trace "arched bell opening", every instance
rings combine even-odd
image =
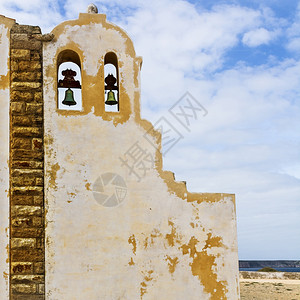
[[[104,62],[104,67],[105,95],[104,99],[105,103],[105,111],[110,112],[118,112],[120,108],[120,104],[119,101],[120,97],[119,92],[119,85],[118,66],[118,62],[116,54],[112,52],[110,52],[105,55]]]
[[[65,110],[69,110],[82,111],[82,103],[81,80],[81,66],[80,59],[77,53],[71,50],[64,50],[59,54],[57,64],[58,68],[57,72],[58,76],[57,83],[58,93],[57,91],[58,99],[58,109]]]

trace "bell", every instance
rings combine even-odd
[[[63,101],[62,100],[62,104],[70,106],[76,105],[77,104],[75,100],[74,101],[73,91],[69,88],[68,88],[65,93],[65,97]]]
[[[110,105],[114,105],[118,104],[118,102],[115,98],[114,92],[110,90],[108,93],[107,100],[106,99],[105,104]]]

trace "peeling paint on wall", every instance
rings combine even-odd
[[[167,234],[166,233],[166,238],[170,246],[174,246],[176,242],[177,243],[181,241],[180,240],[175,228],[174,223],[170,221],[168,221],[168,222],[172,229],[171,228],[171,233]]]
[[[141,285],[140,292],[140,299],[143,299],[143,297],[147,292],[147,288],[149,284],[153,279],[153,270],[149,270],[151,271],[147,271],[143,273],[144,275],[143,281],[142,281],[140,285]]]
[[[183,255],[189,254],[193,260],[190,264],[193,276],[197,276],[203,285],[205,291],[211,295],[212,300],[226,299],[226,293],[227,291],[226,286],[226,282],[218,281],[217,278],[217,274],[214,272],[213,267],[216,266],[215,257],[212,255],[208,255],[206,249],[213,247],[219,247],[223,246],[220,237],[211,237],[211,234],[209,232],[205,247],[200,252],[196,247],[199,241],[193,236],[190,240],[188,244],[182,245],[182,249]]]
[[[129,244],[132,244],[133,249],[132,250],[133,254],[136,255],[136,247],[137,249],[136,245],[136,241],[134,235],[130,236],[128,240]]]
[[[57,162],[56,164],[52,165],[51,168],[49,183],[53,189],[56,185],[57,173],[60,169],[60,167]]]
[[[168,261],[169,271],[171,274],[175,272],[176,266],[177,265],[179,261],[178,262],[178,257],[172,258],[171,257],[167,255],[166,261]]]

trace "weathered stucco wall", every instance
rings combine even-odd
[[[10,30],[15,21],[0,15],[0,102],[1,106],[0,113],[0,189],[0,295],[1,299],[8,299],[9,291],[9,257],[8,253],[9,237],[9,126],[10,122],[9,111],[10,110],[9,103],[10,103],[9,88],[10,79],[9,74],[9,64],[10,42]]]
[[[202,299],[238,299],[238,274],[235,209],[234,195],[222,194],[191,194],[186,191],[185,184],[175,182],[172,173],[162,171],[161,154],[143,137],[152,126],[139,117],[139,74],[141,59],[136,57],[132,42],[122,30],[106,22],[104,15],[81,14],[78,20],[65,22],[53,30],[54,40],[44,45],[44,107],[45,129],[45,196],[46,218],[46,298],[51,300],[66,299]],[[57,110],[57,58],[60,52],[68,49],[75,51],[81,59],[83,111]],[[103,63],[104,55],[110,51],[115,52],[119,60],[120,84],[120,113],[109,113],[104,111],[104,80]],[[154,161],[145,160],[144,164],[148,163],[146,175],[140,179],[129,170],[120,159],[130,159],[129,151],[137,143],[148,158],[152,157]],[[110,177],[110,173],[119,175],[114,183],[122,187],[123,195],[117,199],[122,203],[115,205],[102,202],[106,195],[113,195],[116,191],[114,185],[106,184]],[[153,136],[153,141],[160,149],[160,140]],[[101,177],[105,185],[100,184]]]

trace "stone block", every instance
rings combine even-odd
[[[30,50],[20,49],[12,49],[11,52],[11,57],[12,59],[25,60],[30,60],[31,55]]]
[[[18,37],[18,40],[14,40],[14,36],[11,43],[11,47],[15,49],[20,49],[37,50],[41,50],[42,46],[42,44],[40,41],[34,40],[26,40],[25,41],[24,37]],[[23,38],[24,40],[20,40]]]
[[[40,61],[20,61],[18,64],[18,70],[21,71],[27,71],[25,72],[33,71],[37,71],[42,69],[42,65],[41,65]]]
[[[16,61],[11,61],[10,64],[10,69],[13,73],[14,72],[19,70],[19,63]]]
[[[32,123],[32,118],[31,118],[27,116],[23,116],[17,115],[19,116],[13,116],[12,119],[12,125],[15,126],[19,126],[21,127],[26,126],[30,126],[34,125]]]
[[[15,177],[11,178],[11,183],[15,186],[24,186],[22,187],[29,186],[36,186],[36,178],[31,176],[17,176],[19,177]]]
[[[44,182],[43,178],[36,178],[35,181],[35,185],[38,186],[43,186]]]
[[[21,71],[29,71],[31,70],[30,66],[30,64],[31,66],[30,61],[19,61],[18,66],[18,70]]]
[[[11,235],[12,237],[29,238],[33,237],[35,238],[39,237],[43,237],[44,233],[44,232],[42,228],[30,227],[12,227],[11,230]],[[16,261],[20,261],[18,260],[13,260]],[[25,260],[20,260],[23,261]]]
[[[36,217],[35,215],[32,219],[32,225],[35,227],[42,227],[44,226],[43,222],[43,218],[41,217]]]
[[[12,197],[11,198],[11,205],[32,205],[34,204],[33,199],[34,196],[20,195],[16,195]]]
[[[21,170],[24,169],[43,169],[44,167],[44,163],[41,161],[21,161],[15,160],[17,161],[12,161],[12,168],[16,168]]]
[[[13,140],[12,138],[11,144],[11,148],[14,149],[23,149],[30,150],[32,146],[32,142],[31,139],[19,138],[14,138]]]
[[[30,59],[31,61],[40,60],[41,59],[41,55],[39,51],[31,51],[31,55]]]
[[[14,72],[11,74],[11,78],[12,82],[27,82],[40,81],[42,76],[41,72],[34,72],[30,71],[32,72]]]
[[[30,61],[30,70],[34,71],[41,70],[42,70],[42,66],[40,62],[41,61]]]
[[[38,293],[40,294],[44,294],[45,292],[45,284],[39,284],[38,287]]]
[[[32,149],[35,150],[42,150],[43,148],[43,139],[39,138],[33,138],[32,141]]]
[[[14,217],[12,218],[11,219],[11,223],[13,227],[32,227],[33,225],[33,217]]]
[[[34,265],[32,262],[12,262],[11,265],[11,274],[31,274],[33,273],[33,269]]]
[[[12,120],[12,124],[13,126],[24,127],[40,127],[42,128],[43,119],[42,116],[34,115],[25,115],[27,116],[21,115],[13,115]]]
[[[39,26],[30,26],[31,35],[32,34],[41,34],[41,30]]]
[[[12,249],[11,252],[11,260],[15,262],[38,262],[36,261],[42,262],[44,258],[44,253],[43,249],[39,249],[29,248],[25,249],[19,248],[21,249]]]
[[[11,109],[12,113],[24,113],[25,111],[25,103],[17,102],[11,102]]]
[[[18,176],[27,175],[31,175],[36,176],[43,177],[43,172],[44,174],[43,170],[37,169],[14,169],[11,174],[13,175],[11,176]]]
[[[42,84],[39,82],[12,82],[11,84],[11,88],[21,90],[33,89],[37,89],[41,88]]]
[[[12,284],[12,293],[27,294],[32,294],[36,293],[36,285],[34,284]]]
[[[45,280],[44,276],[42,275],[27,275],[24,274],[20,275],[12,275],[11,278],[11,282],[14,284],[43,284]]]
[[[34,115],[30,115],[30,117],[32,122],[32,126],[34,127],[38,127],[43,128],[43,116],[42,114],[38,115],[36,114],[32,114]]]
[[[17,187],[12,186],[11,190],[11,194],[13,198],[16,195],[33,195],[31,196],[43,195],[43,187],[31,186],[26,187],[22,187],[16,186]]]
[[[43,249],[44,249],[44,239],[43,238],[39,238],[37,239],[36,240],[36,248]]]
[[[41,30],[39,26],[23,25],[16,24],[12,27],[11,32],[12,33],[26,33],[37,34],[41,33]]]
[[[15,160],[42,160],[43,158],[43,152],[41,151],[28,150],[18,149],[12,149],[11,154],[12,152],[12,159]]]
[[[13,136],[16,137],[41,137],[43,133],[42,128],[38,127],[13,127],[12,130]]]
[[[21,32],[15,33],[17,32],[12,32],[11,34],[11,38],[14,42],[19,41],[23,42],[28,40],[28,32]]]
[[[35,196],[33,197],[33,201],[34,205],[37,205],[40,206],[38,205],[42,206],[44,201],[43,199],[43,195],[39,195],[41,196]]]
[[[18,91],[14,90],[12,91],[11,92],[10,97],[12,101],[19,101],[32,102],[34,99],[34,97],[33,93],[26,91]],[[15,74],[19,74],[17,73],[12,73]]]
[[[11,216],[14,217],[27,216],[25,217],[32,216],[41,216],[42,214],[42,208],[39,206],[27,206],[21,205],[19,206],[12,206],[11,209]]]
[[[42,262],[35,262],[34,265],[34,273],[37,274],[43,274],[45,271],[44,263]]]
[[[35,248],[37,244],[36,239],[32,238],[11,238],[11,249],[20,248]]]
[[[42,114],[43,112],[43,105],[39,103],[27,103],[26,106],[26,112],[30,114]]]
[[[34,95],[34,101],[38,102],[42,102],[43,100],[43,93],[41,92],[35,92]]]

